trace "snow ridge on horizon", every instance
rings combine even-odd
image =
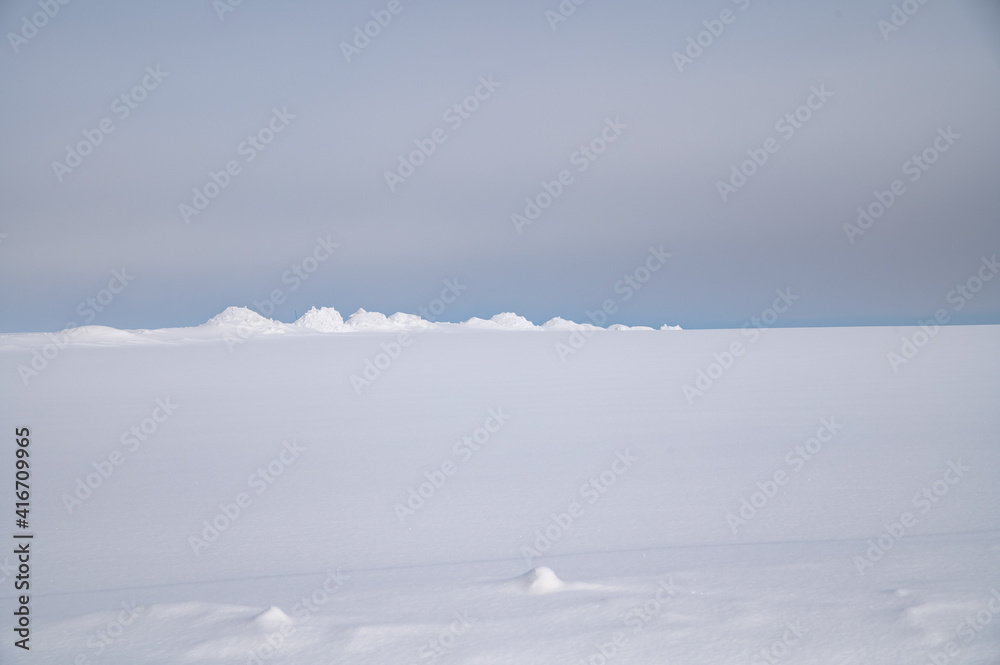
[[[291,324],[266,317],[248,307],[230,306],[204,323],[189,327],[169,327],[154,329],[121,329],[100,325],[87,325],[55,332],[5,333],[0,335],[7,343],[28,344],[39,335],[58,340],[60,344],[73,342],[104,345],[148,341],[169,341],[199,339],[212,339],[218,336],[236,336],[242,339],[257,335],[362,332],[466,331],[599,331],[656,330],[650,327],[613,324],[606,328],[556,317],[540,325],[512,312],[499,313],[488,319],[473,317],[460,323],[428,321],[417,315],[398,312],[390,316],[359,309],[346,319],[333,307],[313,307]],[[680,326],[663,325],[659,330],[681,330]]]
[[[502,312],[488,319],[473,317],[460,323],[428,321],[417,315],[398,312],[389,316],[380,313],[358,309],[345,320],[339,311],[332,307],[314,307],[290,324],[284,324],[265,317],[245,307],[230,307],[207,323],[215,323],[235,321],[255,327],[269,328],[273,325],[288,325],[324,332],[431,330],[447,327],[486,330],[561,330],[565,331],[582,330],[656,330],[646,326],[629,326],[614,324],[604,328],[590,324],[582,324],[558,317],[553,318],[541,325],[537,325],[522,316],[512,312]],[[659,330],[681,330],[680,326],[663,325]]]

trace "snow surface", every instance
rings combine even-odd
[[[211,319],[203,326],[209,328],[213,327],[226,328],[237,328],[249,330],[259,334],[283,332],[283,325],[245,307],[230,307]]]
[[[1000,326],[943,327],[895,372],[886,358],[919,328],[776,329],[759,332],[633,330],[627,335],[557,320],[538,326],[512,314],[455,325],[359,311],[345,320],[334,310],[310,310],[295,324],[278,323],[234,307],[200,327],[122,332],[98,327],[48,334],[0,335],[0,383],[5,431],[31,427],[32,505],[31,652],[13,647],[14,555],[0,553],[0,663],[376,663],[669,663],[994,664],[1000,662],[1000,371]],[[695,385],[702,371],[717,376],[690,404],[682,386]],[[13,464],[0,475],[0,494],[13,510]],[[736,341],[745,349],[729,363],[725,355]],[[394,347],[402,330],[412,332],[409,345]]]
[[[593,324],[581,324],[559,317],[555,317],[544,323],[541,327],[546,330],[593,330],[597,329]]]
[[[313,307],[301,317],[295,321],[295,325],[323,332],[336,332],[348,329],[347,328],[341,314],[336,309],[327,307],[319,308]]]

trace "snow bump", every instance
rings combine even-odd
[[[294,623],[292,619],[283,611],[278,606],[272,606],[258,614],[253,618],[252,623],[256,626],[268,630],[274,630],[286,625]]]
[[[546,594],[561,591],[568,587],[555,573],[551,568],[541,566],[532,569],[517,579],[520,583],[524,591],[530,594]]]
[[[349,329],[345,324],[343,317],[337,310],[331,307],[327,307],[319,308],[313,307],[295,321],[294,325],[322,332],[339,332]]]
[[[231,306],[205,323],[205,327],[238,327],[241,331],[265,333],[281,332],[285,326],[281,323],[265,317],[249,308]]]

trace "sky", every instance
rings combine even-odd
[[[184,2],[19,0],[0,3],[0,128],[0,332],[53,331],[84,323],[134,329],[196,325],[234,304],[289,322],[313,306],[418,313],[449,322],[513,311],[539,324],[555,316],[595,323],[606,308],[608,323],[694,328],[739,327],[773,306],[780,290],[791,301],[774,326],[914,325],[944,311],[950,324],[1000,323],[1000,280],[992,258],[1000,252],[1000,12],[996,1],[892,2],[886,0],[661,2],[589,0],[286,2],[202,0]]]

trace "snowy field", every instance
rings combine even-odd
[[[1000,327],[759,329],[699,331],[591,328],[559,320],[537,327],[511,314],[454,325],[360,312],[345,322],[333,310],[314,310],[292,325],[266,320],[246,310],[232,309],[196,328],[132,332],[91,326],[60,334],[0,334],[0,367],[6,452],[0,487],[8,535],[14,532],[14,429],[29,427],[31,473],[30,652],[14,647],[16,558],[9,545],[0,553],[1,663],[119,664],[370,663],[379,665],[516,663],[657,664],[991,665],[1000,660]]]

